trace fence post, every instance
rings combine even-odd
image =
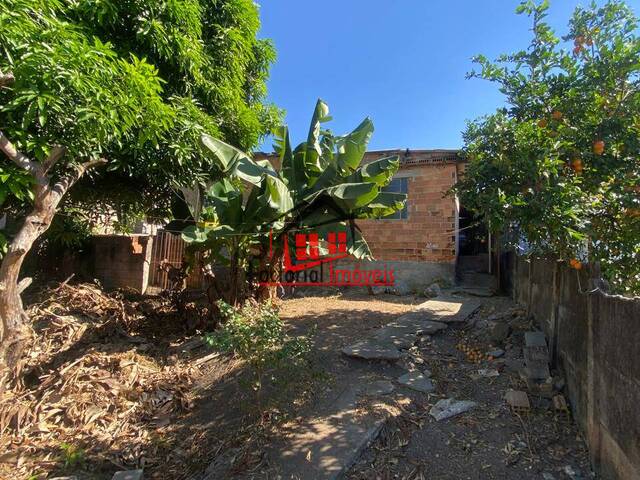
[[[563,273],[561,265],[558,261],[555,261],[553,270],[552,287],[551,332],[550,332],[551,360],[552,366],[557,367],[558,363],[558,348],[559,310]]]

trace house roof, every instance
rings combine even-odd
[[[399,155],[401,166],[427,165],[432,164],[455,163],[461,163],[465,161],[460,150],[446,149],[433,149],[429,150],[421,149],[416,150],[406,149],[393,149],[389,150],[382,150],[368,151],[365,155],[365,161],[393,155]]]
[[[414,150],[408,149],[390,149],[386,150],[371,150],[366,152],[364,162],[371,161],[388,156],[399,155],[401,166],[427,165],[432,164],[457,163],[462,163],[466,161],[462,155],[461,150],[449,149],[418,149]],[[253,157],[265,159],[274,159],[276,153],[255,152]]]

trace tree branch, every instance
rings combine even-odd
[[[10,72],[6,74],[3,74],[1,70],[0,73],[0,88],[4,87],[11,84],[15,81],[15,79],[14,75]]]
[[[52,150],[49,155],[42,164],[43,173],[46,175],[49,171],[62,157],[66,152],[66,148],[62,146],[55,146]]]
[[[6,156],[18,166],[24,169],[35,176],[40,168],[40,163],[30,161],[28,157],[17,150],[2,131],[0,131],[0,150],[3,151]]]
[[[74,166],[75,170],[74,172],[64,177],[54,185],[53,190],[62,195],[77,181],[83,176],[85,172],[91,169],[107,164],[107,160],[103,158],[98,158],[100,159],[91,160],[78,165]]]

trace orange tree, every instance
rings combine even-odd
[[[511,238],[534,254],[557,254],[578,270],[585,263],[598,263],[604,276],[619,292],[640,294],[640,39],[637,34],[638,22],[631,10],[621,1],[610,1],[601,7],[577,8],[569,22],[567,35],[559,39],[545,21],[549,3],[528,1],[520,4],[516,13],[529,15],[533,23],[533,38],[527,50],[500,56],[494,63],[481,55],[473,60],[481,67],[468,75],[497,83],[506,98],[505,106],[494,113],[469,123],[464,134],[465,152],[469,161],[465,176],[455,188],[464,204],[486,219],[493,229],[513,232]]]

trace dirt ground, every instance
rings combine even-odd
[[[48,288],[32,296],[30,311],[36,319],[33,346],[25,354],[23,365],[24,381],[0,397],[0,478],[32,480],[74,475],[79,479],[110,479],[115,471],[144,467],[145,478],[172,479],[196,478],[210,466],[223,472],[222,478],[243,477],[268,470],[263,453],[270,437],[277,434],[279,425],[308,408],[327,390],[335,387],[348,367],[338,350],[409,309],[419,300],[408,297],[362,295],[294,298],[281,303],[281,314],[292,334],[305,334],[314,331],[308,368],[275,371],[264,389],[260,414],[248,371],[240,361],[216,353],[204,344],[197,323],[162,311],[163,299],[104,295],[93,285]]]
[[[481,480],[500,479],[592,479],[585,444],[570,413],[556,412],[549,398],[530,395],[531,413],[517,414],[511,411],[503,398],[508,389],[527,390],[526,384],[516,371],[521,367],[524,332],[535,328],[505,296],[485,299],[484,305],[471,321],[475,326],[466,325],[453,327],[418,344],[408,361],[418,368],[431,370],[436,389],[433,394],[426,395],[403,389],[412,399],[410,406],[385,426],[380,436],[364,453],[347,477],[352,480],[377,479]],[[469,412],[446,420],[436,421],[429,415],[430,408],[441,398],[476,401],[478,406]],[[510,325],[510,333],[503,341],[495,341],[489,324],[492,320]],[[474,351],[487,352],[501,346],[506,352],[501,359],[478,359]],[[486,378],[478,375],[478,369],[496,370],[500,376]],[[472,350],[471,357],[461,350],[463,345]]]
[[[587,452],[571,418],[554,412],[548,399],[535,399],[531,415],[512,415],[502,398],[507,388],[524,388],[514,370],[521,355],[522,332],[532,327],[521,317],[508,318],[512,332],[502,344],[491,345],[485,320],[514,307],[507,298],[490,298],[476,317],[475,328],[455,327],[431,338],[423,337],[407,358],[397,363],[359,361],[345,357],[341,350],[421,303],[425,298],[357,293],[323,296],[300,296],[282,301],[281,314],[292,336],[313,333],[308,367],[273,371],[258,409],[249,373],[241,362],[226,355],[217,354],[204,344],[197,322],[157,313],[163,299],[109,297],[88,286],[81,293],[71,288],[43,292],[49,297],[32,299],[32,312],[38,316],[35,345],[25,358],[25,383],[2,395],[0,413],[0,478],[36,480],[75,474],[78,479],[110,479],[114,471],[144,467],[146,479],[272,478],[266,451],[288,419],[305,417],[329,393],[343,387],[355,375],[392,380],[411,367],[431,369],[437,389],[434,395],[420,394],[397,385],[389,401],[397,401],[404,413],[387,424],[379,437],[347,475],[352,479],[507,479],[518,478],[570,479],[589,478]],[[428,416],[430,406],[445,396],[478,401],[476,410],[438,423]],[[458,348],[462,342],[484,352],[496,345],[507,350],[504,359],[474,364]],[[480,367],[496,368],[501,375],[493,378],[471,378]]]

